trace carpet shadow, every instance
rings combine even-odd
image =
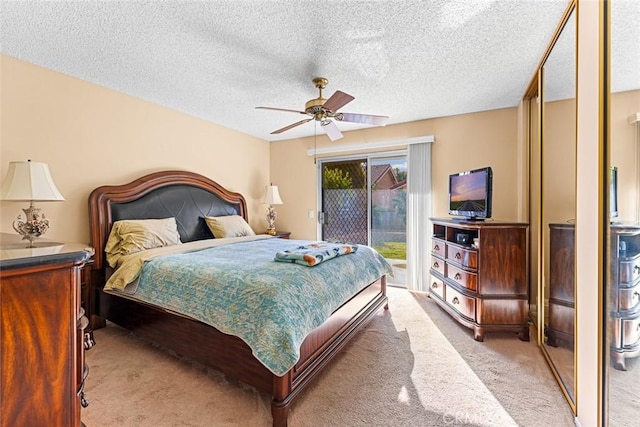
[[[414,377],[426,382],[428,378],[415,373],[415,359],[410,335],[406,329],[397,330],[393,318],[393,307],[375,316],[369,324],[354,337],[293,407],[290,416],[290,425],[295,426],[440,426],[457,426],[480,427],[488,424],[476,423],[470,415],[435,411],[426,408],[422,401],[430,398],[419,392],[414,383]],[[301,414],[314,413],[313,421]]]
[[[456,350],[467,364],[517,423],[522,426],[552,425],[557,426],[574,426],[574,415],[541,352],[535,341],[535,329],[531,331],[531,341],[525,342],[520,340],[517,333],[507,332],[489,332],[485,334],[483,342],[475,341],[473,330],[460,324],[446,312],[424,292],[410,292],[417,303]]]

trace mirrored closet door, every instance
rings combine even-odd
[[[531,270],[531,280],[536,287],[535,298],[531,299],[532,316],[538,331],[538,342],[571,407],[575,411],[575,361],[574,346],[576,309],[575,304],[575,255],[576,205],[576,33],[575,2],[571,2],[568,6],[548,49],[543,58],[541,66],[524,99],[528,127],[530,176]]]
[[[575,251],[576,211],[576,15],[574,9],[568,16],[567,20],[542,67],[541,102],[541,212],[540,231],[542,238],[542,298],[544,314],[544,335],[542,346],[570,401],[575,403],[575,357],[574,353],[575,333]]]
[[[622,427],[636,424],[640,413],[640,25],[640,1],[613,0],[609,2],[607,12],[610,26],[609,59],[608,140],[608,162],[605,175],[607,179],[606,192],[610,218],[607,259],[608,271],[605,289],[605,312],[607,316],[607,332],[603,350],[603,360],[608,360],[605,369],[605,420],[604,424],[614,427]]]

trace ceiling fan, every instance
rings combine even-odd
[[[387,116],[360,114],[343,112],[338,112],[338,110],[356,98],[341,91],[337,91],[327,99],[322,98],[322,90],[326,87],[328,80],[322,77],[316,77],[312,81],[319,91],[319,96],[306,102],[304,111],[280,108],[268,107],[256,107],[256,109],[260,109],[281,111],[297,113],[312,116],[274,131],[270,134],[279,134],[315,119],[320,122],[321,127],[332,141],[340,139],[343,135],[335,124],[334,120],[338,121],[358,123],[380,126],[385,126],[388,118]]]

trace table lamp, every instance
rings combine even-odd
[[[271,184],[271,185],[266,186],[266,193],[265,198],[263,203],[269,205],[267,211],[266,216],[268,223],[268,227],[265,233],[271,235],[276,235],[275,222],[277,216],[276,212],[272,205],[276,205],[283,204],[279,194],[278,187]]]
[[[9,169],[0,191],[0,200],[13,201],[30,201],[30,206],[23,210],[26,217],[23,221],[21,213],[13,223],[14,230],[21,235],[23,240],[29,240],[29,247],[35,247],[34,242],[49,229],[49,222],[34,204],[35,201],[63,201],[64,198],[55,186],[46,163],[27,161],[9,162]]]

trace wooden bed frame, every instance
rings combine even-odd
[[[388,308],[386,293],[386,276],[381,277],[356,294],[319,327],[310,333],[301,345],[301,357],[297,364],[281,377],[274,375],[252,355],[250,348],[240,338],[222,333],[209,325],[125,298],[103,292],[102,288],[110,272],[103,249],[114,221],[122,219],[135,219],[176,217],[182,242],[212,238],[202,216],[238,214],[247,219],[246,201],[241,194],[230,192],[206,177],[187,171],[165,171],[150,174],[124,185],[98,187],[91,193],[89,200],[91,243],[96,250],[89,285],[89,312],[93,329],[104,326],[106,319],[156,343],[272,395],[271,409],[274,426],[286,426],[290,407],[294,400],[352,337],[381,307]]]

